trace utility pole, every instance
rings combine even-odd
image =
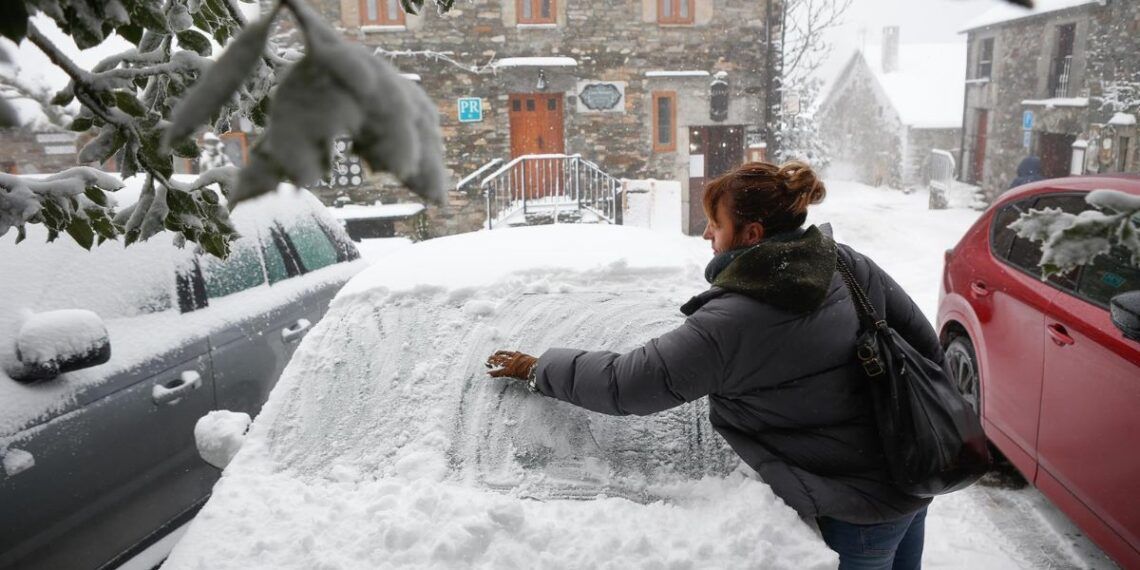
[[[785,23],[784,0],[766,0],[765,9],[765,17],[766,81],[764,114],[766,153],[768,161],[773,162],[778,160],[780,142],[778,135],[781,114],[782,98],[782,86],[783,50]],[[773,25],[778,25],[778,30],[773,30]]]

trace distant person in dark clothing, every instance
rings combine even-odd
[[[1042,170],[1042,164],[1039,158],[1031,155],[1023,159],[1019,165],[1017,172],[1017,176],[1010,184],[1009,189],[1045,179]]]

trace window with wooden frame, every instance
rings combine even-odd
[[[994,38],[988,38],[981,41],[977,63],[975,79],[987,79],[991,78],[993,65],[994,45]]]
[[[657,23],[662,24],[676,25],[691,24],[694,22],[694,0],[657,0]]]
[[[405,13],[399,0],[360,0],[360,22],[362,26],[405,26]]]
[[[662,91],[652,93],[653,133],[653,152],[672,152],[676,150],[676,94],[672,91]]]
[[[517,24],[556,24],[555,11],[555,0],[516,0]]]

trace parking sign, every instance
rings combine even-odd
[[[464,97],[458,99],[458,120],[461,122],[478,122],[482,120],[482,98]]]

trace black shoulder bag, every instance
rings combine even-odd
[[[841,252],[837,256],[837,266],[852,296],[861,323],[857,343],[857,357],[870,384],[879,434],[889,471],[894,483],[906,493],[921,497],[930,497],[955,491],[971,485],[990,468],[991,459],[979,418],[949,380],[945,370],[916,350],[882,319],[877,318],[874,307],[856,280]]]

